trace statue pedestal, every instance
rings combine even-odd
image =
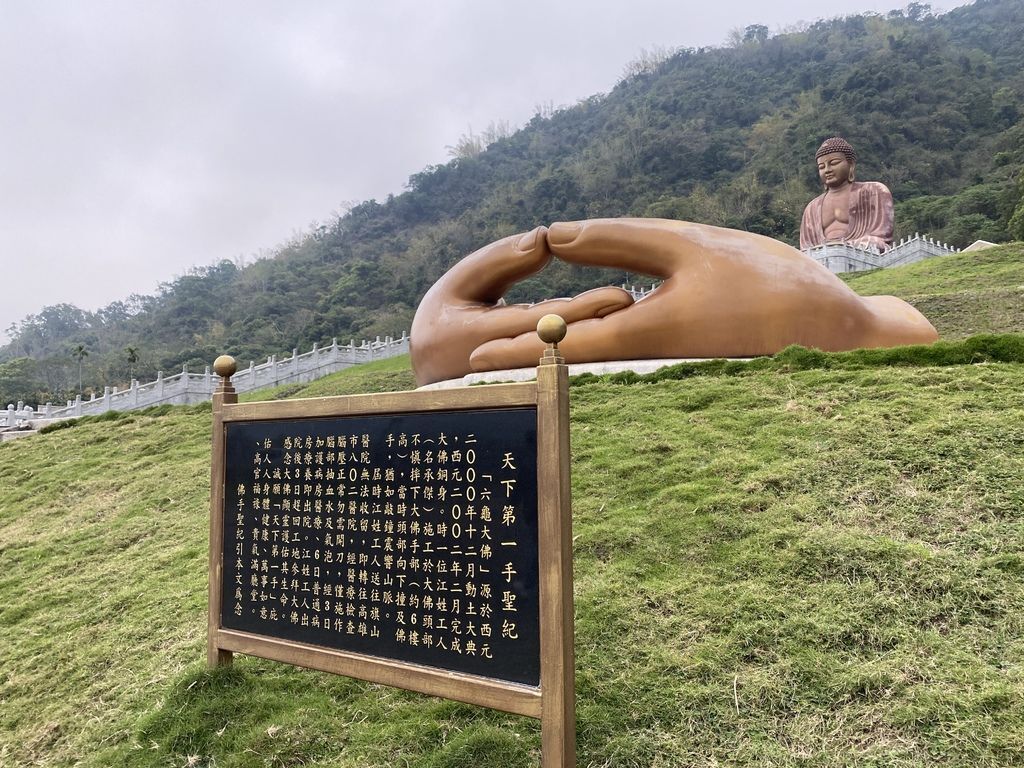
[[[601,375],[629,371],[639,374],[648,374],[664,367],[686,362],[700,362],[714,358],[669,358],[665,359],[645,359],[572,364],[568,366],[569,377],[587,373]],[[418,388],[420,390],[430,390],[449,389],[483,383],[516,382],[527,381],[536,378],[536,367],[499,370],[468,374],[463,377],[429,384]],[[729,358],[744,361],[755,358]]]
[[[835,273],[841,273],[899,266],[912,263],[936,256],[959,252],[959,250],[945,243],[937,242],[932,238],[916,235],[912,238],[903,238],[891,248],[881,253],[871,248],[862,248],[844,243],[832,243],[807,249],[802,252]]]

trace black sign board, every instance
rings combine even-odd
[[[517,408],[235,422],[226,424],[221,621],[222,628],[534,686],[540,683],[537,487],[537,408]]]

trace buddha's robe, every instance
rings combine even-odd
[[[879,182],[851,182],[849,220],[846,233],[840,241],[859,247],[871,247],[884,252],[892,245],[894,216],[892,196],[888,188]],[[804,249],[825,244],[826,240],[822,220],[822,207],[826,197],[826,193],[812,200],[806,207],[803,213],[800,234],[800,248]]]

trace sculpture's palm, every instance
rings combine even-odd
[[[560,312],[570,326],[560,349],[569,362],[675,357],[743,357],[775,353],[790,344],[833,350],[932,342],[938,337],[933,327],[916,309],[894,297],[859,297],[833,274],[794,248],[760,235],[684,222],[653,219],[610,219],[553,224],[546,236],[552,254],[565,261],[653,275],[665,280],[654,293],[632,305],[614,288],[579,296],[567,304],[568,313],[547,302],[519,312],[522,322],[518,330],[510,323],[468,336],[448,301],[439,313],[438,297],[430,295],[464,265],[471,269],[463,277],[471,282],[499,264],[500,242],[481,250],[456,265],[424,298],[413,325],[413,363],[421,383],[460,375],[456,359],[451,359],[442,377],[434,374],[422,351],[427,339],[417,339],[417,333],[443,330],[448,339],[461,338],[461,373],[535,365],[544,348],[530,324],[547,312]],[[435,321],[431,325],[420,318],[426,313]],[[543,258],[525,275],[543,267]]]

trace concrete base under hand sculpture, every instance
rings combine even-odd
[[[939,336],[927,319],[906,302],[891,296],[860,297],[832,273],[801,252],[781,242],[755,234],[685,222],[656,219],[601,219],[555,224],[491,243],[455,264],[423,297],[412,324],[411,357],[418,384],[423,385],[479,371],[532,366],[544,349],[534,330],[541,316],[555,312],[568,322],[568,333],[560,348],[568,363],[627,359],[741,357],[774,354],[792,343],[830,351],[934,342]],[[510,286],[541,270],[553,256],[568,262],[616,269],[659,277],[665,281],[651,294],[637,303],[626,290],[601,287],[569,299],[557,299],[533,305],[503,305],[498,302]]]

